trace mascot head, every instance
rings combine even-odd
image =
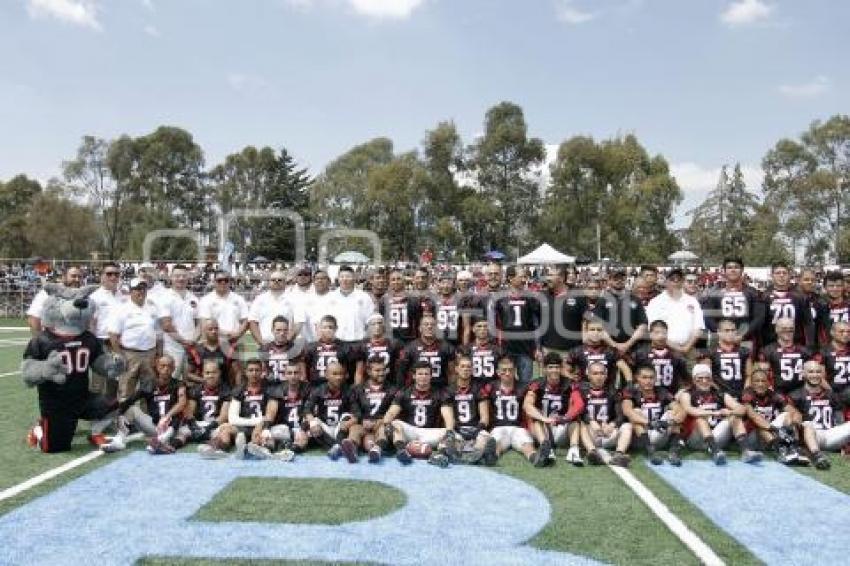
[[[44,289],[48,295],[48,299],[45,304],[43,319],[43,326],[50,329],[57,334],[75,336],[80,334],[89,328],[90,322],[95,313],[96,307],[89,297],[98,287],[94,285],[87,286],[80,288],[72,288],[56,284],[45,284]]]

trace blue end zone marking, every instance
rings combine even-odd
[[[443,470],[420,462],[403,469],[394,459],[377,466],[362,464],[354,466],[317,457],[299,458],[294,464],[234,460],[204,461],[193,454],[155,457],[139,452],[100,468],[0,518],[0,564],[26,565],[67,564],[76,566],[130,564],[145,555],[188,557],[308,559],[331,561],[365,561],[398,564],[452,564],[511,565],[529,563],[544,565],[598,564],[592,560],[565,553],[538,550],[524,544],[549,522],[550,508],[545,496],[528,484],[488,470],[459,466]],[[402,509],[375,519],[336,526],[234,522],[211,523],[188,520],[235,478],[249,476],[306,478],[313,477],[379,481],[404,491],[408,501]]]
[[[688,461],[679,469],[668,466],[649,467],[701,510],[717,525],[745,546],[766,564],[846,564],[848,560],[848,546],[845,534],[850,521],[850,497],[823,484],[793,471],[775,462],[767,462],[757,467],[734,461],[720,468],[709,461]]]

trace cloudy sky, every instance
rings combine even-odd
[[[43,180],[58,174],[62,160],[72,157],[82,135],[142,135],[164,123],[190,130],[212,164],[247,144],[285,146],[314,173],[351,146],[382,134],[395,140],[398,152],[418,146],[426,130],[447,119],[454,120],[467,142],[482,131],[484,111],[504,99],[523,106],[531,133],[553,146],[576,134],[591,134],[598,139],[632,131],[651,152],[667,156],[687,197],[677,217],[677,225],[685,225],[684,211],[693,207],[716,181],[720,164],[740,161],[751,183],[760,183],[760,158],[779,138],[798,135],[812,121],[848,111],[850,2],[839,0],[285,0],[1,0],[0,13],[0,180],[22,171]]]

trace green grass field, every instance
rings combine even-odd
[[[528,543],[539,548],[573,553],[616,564],[697,564],[698,560],[643,504],[615,474],[605,467],[574,468],[561,460],[555,468],[536,469],[514,452],[502,458],[496,470],[524,481],[540,490],[552,505],[552,520]],[[404,494],[384,485],[336,480],[253,479],[247,478],[233,483],[198,512],[197,520],[274,521],[335,524],[382,515],[404,505]],[[44,455],[27,447],[23,437],[37,415],[35,391],[24,386],[17,375],[0,376],[0,448],[4,455],[0,476],[0,489],[5,489],[91,451],[86,441],[87,425],[81,424],[72,453],[57,455]],[[753,564],[759,562],[748,550],[718,528],[694,506],[650,470],[642,458],[636,458],[631,468],[635,476],[641,481],[720,556],[729,564]],[[15,497],[0,503],[0,515],[112,460],[121,454],[99,458]],[[850,494],[850,465],[841,457],[833,456],[834,469],[828,473],[805,469],[800,472]],[[21,331],[4,331],[5,344],[0,346],[0,373],[17,371],[23,349],[22,345],[9,345],[14,339],[23,340],[29,335]],[[190,565],[217,564],[317,564],[313,562],[181,560],[163,557],[148,557],[140,563],[149,565],[180,564]],[[296,506],[299,497],[318,503],[310,506]],[[262,482],[263,488],[258,490],[256,482]]]

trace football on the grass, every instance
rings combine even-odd
[[[417,441],[412,441],[407,444],[407,451],[413,458],[426,459],[432,454],[432,449],[430,445],[426,443]]]

